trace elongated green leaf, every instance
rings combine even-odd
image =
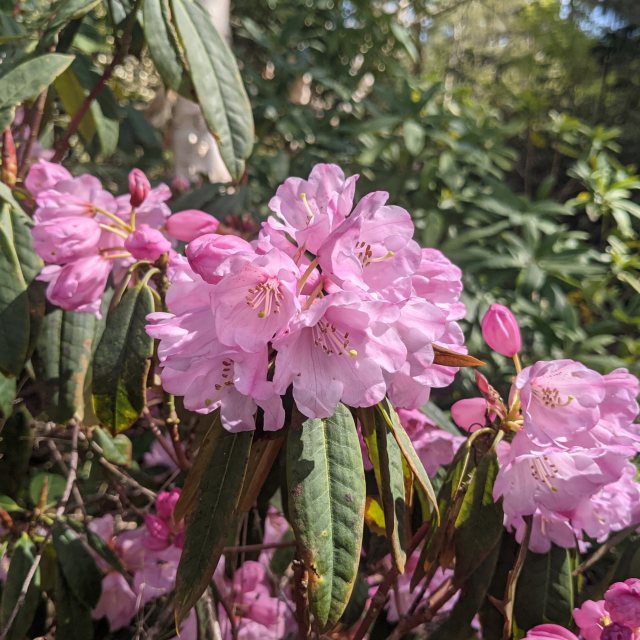
[[[467,489],[455,523],[455,532],[454,536],[456,553],[455,578],[457,584],[462,584],[466,579],[482,562],[491,551],[496,540],[503,535],[503,513],[501,505],[494,502],[492,493],[495,480],[499,467],[495,452],[489,452],[481,460]]]
[[[48,86],[71,64],[74,56],[50,53],[28,59],[13,67],[6,73],[0,77],[0,108],[8,109],[20,104],[25,100],[35,97]]]
[[[60,0],[52,5],[48,10],[47,31],[47,35],[54,34],[68,23],[84,16],[93,8],[99,4],[101,0]]]
[[[64,577],[62,569],[57,565],[55,573],[55,587],[54,591],[56,622],[56,636],[68,640],[92,640],[94,636],[91,612],[76,596]]]
[[[306,419],[298,415],[289,429],[286,454],[287,462],[287,487],[290,518],[302,559],[308,572],[309,605],[319,627],[326,631],[336,625],[347,606],[357,573],[361,551],[366,493],[365,478],[356,426],[350,411],[340,403],[334,415],[326,419]]]
[[[95,607],[100,597],[102,575],[96,565],[94,560],[81,540],[72,530],[61,525],[56,525],[53,530],[53,542],[59,565],[65,580],[77,600],[87,608]]]
[[[407,507],[405,501],[405,491],[402,458],[402,454],[394,437],[388,428],[386,421],[380,413],[375,411],[375,446],[371,446],[369,453],[370,457],[377,458],[380,476],[376,476],[385,518],[386,535],[390,545],[394,562],[399,572],[403,574],[406,561],[406,541],[407,535],[405,526],[407,515]],[[365,440],[368,446],[373,444],[370,438]]]
[[[106,326],[95,353],[93,365],[93,403],[96,416],[116,433],[126,430],[137,420],[145,404],[145,387],[154,343],[145,330],[146,316],[154,310],[153,294],[147,285],[138,285],[127,291],[120,302],[108,317]]]
[[[66,523],[77,532],[86,536],[87,542],[90,548],[94,551],[114,569],[120,573],[125,574],[125,570],[119,558],[107,543],[98,534],[94,532],[84,523],[69,519]]]
[[[33,349],[44,309],[44,303],[42,283],[33,281],[43,263],[33,251],[26,215],[16,206],[10,191],[3,185],[0,191],[0,199],[4,201],[0,205],[0,371],[10,375],[18,375]]]
[[[437,499],[430,480],[426,471],[408,435],[401,424],[397,414],[389,402],[386,399],[378,406],[399,447],[420,489],[434,508],[438,511]]]
[[[4,628],[8,621],[17,602],[26,577],[31,569],[34,562],[35,550],[34,544],[24,532],[14,547],[5,584],[3,590],[0,608],[0,626]],[[21,640],[25,637],[34,617],[37,608],[40,595],[40,571],[38,567],[28,589],[23,605],[20,608],[6,637],[7,640]]]
[[[5,494],[15,499],[19,498],[28,480],[28,468],[33,446],[33,434],[34,420],[24,405],[20,405],[4,425],[0,434],[0,493]]]
[[[574,591],[571,556],[569,550],[553,546],[548,554],[539,554],[528,552],[517,586],[514,613],[515,620],[519,628],[527,630],[539,624],[550,623],[566,626],[570,625],[574,601]]]
[[[177,625],[181,622],[196,603],[209,584],[218,562],[228,535],[233,528],[237,515],[237,508],[243,485],[254,432],[228,433],[217,420],[214,424],[211,437],[205,440],[194,465],[198,479],[197,486],[194,491],[193,507],[187,518],[185,542],[176,577],[175,606]]]
[[[168,88],[179,91],[186,78],[188,81],[188,74],[184,66],[174,35],[168,14],[168,0],[145,0],[143,4],[143,14],[145,38],[149,48],[149,52],[160,75]]]
[[[9,417],[13,409],[13,405],[16,395],[16,378],[4,376],[0,372],[0,417],[5,419]]]
[[[189,65],[189,73],[207,124],[218,144],[222,159],[233,179],[238,180],[244,172],[245,161],[250,155],[253,145],[254,129],[251,107],[233,54],[212,23],[209,15],[194,0],[172,0],[173,19]]]
[[[460,597],[446,619],[434,632],[429,635],[429,640],[467,640],[473,636],[471,629],[471,622],[484,603],[486,595],[495,572],[500,550],[501,537],[499,537],[482,562],[469,577],[462,587]]]
[[[60,423],[67,421],[75,416],[81,421],[84,417],[84,390],[92,353],[92,347],[97,321],[93,314],[72,312],[59,309],[51,309],[45,316],[36,350],[37,360],[37,368],[40,378],[46,385],[47,390],[45,411],[50,419]]]

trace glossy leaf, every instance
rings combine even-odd
[[[33,565],[35,553],[35,546],[28,536],[24,532],[14,546],[6,579],[3,586],[2,599],[0,606],[0,627],[4,628],[7,623],[18,600],[25,580]],[[20,608],[7,635],[5,640],[21,640],[25,637],[34,617],[40,597],[40,569],[38,568],[35,573],[28,590],[23,604]]]
[[[351,413],[344,405],[339,404],[334,415],[326,419],[306,419],[298,414],[291,425],[287,442],[287,485],[290,521],[296,536],[299,552],[308,574],[309,607],[320,629],[329,630],[336,625],[346,608],[355,582],[361,553],[366,492],[364,472],[357,430]]]
[[[93,365],[93,403],[96,416],[115,433],[128,429],[138,418],[145,405],[145,389],[153,348],[153,341],[145,331],[146,316],[155,310],[152,292],[147,285],[140,284],[126,292],[121,301],[109,315],[104,331],[95,353]]]
[[[574,604],[574,587],[572,573],[573,569],[570,550],[553,546],[548,554],[539,554],[528,552],[517,586],[514,613],[515,622],[519,628],[527,630],[539,624],[554,623],[563,626],[570,626]]]
[[[84,419],[85,407],[85,389],[92,353],[92,348],[97,322],[94,314],[80,313],[52,308],[44,317],[44,321],[37,345],[37,368],[41,379],[47,386],[45,411],[50,419],[60,423],[66,422],[75,416],[80,420]]]
[[[102,575],[92,557],[82,541],[72,530],[61,525],[54,526],[52,537],[60,568],[66,582],[76,599],[88,609],[95,607],[101,595],[101,587]]]
[[[231,433],[225,430],[217,419],[210,437],[203,443],[191,472],[196,472],[197,482],[193,492],[193,507],[187,517],[185,542],[176,577],[175,606],[176,623],[180,624],[208,586],[217,565],[228,536],[236,521],[238,503],[242,490],[254,432]]]
[[[455,532],[454,536],[456,556],[455,577],[457,584],[462,584],[465,580],[482,562],[491,551],[496,541],[501,538],[503,531],[503,513],[501,505],[493,500],[493,487],[499,468],[497,458],[494,452],[489,452],[483,457],[478,465],[467,489],[455,522]]]
[[[254,128],[251,107],[233,54],[204,9],[192,0],[172,0],[173,19],[188,63],[190,76],[207,125],[217,142],[222,159],[232,178],[237,181],[244,173],[245,161],[249,156],[253,146]]]

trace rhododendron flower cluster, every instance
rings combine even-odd
[[[581,640],[640,640],[640,579],[633,578],[611,585],[605,594],[603,600],[597,601],[588,600],[579,608],[574,610],[573,614],[575,622],[579,629]],[[525,640],[579,640],[573,633],[564,628],[554,624],[544,624],[531,629],[526,635]]]
[[[162,255],[171,251],[172,244],[168,236],[166,224],[171,214],[166,202],[171,196],[171,190],[163,183],[152,189],[148,180],[140,170],[134,168],[129,178],[130,193],[115,197],[104,189],[97,178],[87,174],[74,177],[61,165],[39,160],[29,171],[25,184],[36,203],[32,233],[34,249],[46,264],[37,279],[47,282],[47,299],[64,309],[99,314],[100,305],[110,274],[118,281],[127,268],[137,260],[156,261]],[[192,211],[187,221],[192,227],[194,216],[202,227],[217,228],[217,221],[204,212]],[[172,227],[179,231],[184,223],[184,219],[172,222]]]
[[[280,429],[285,421],[281,398],[291,385],[296,406],[308,417],[332,416],[339,401],[353,407],[372,407],[387,395],[396,406],[412,410],[428,401],[430,388],[449,385],[457,370],[434,363],[434,344],[464,353],[463,336],[457,322],[465,313],[460,300],[461,272],[435,249],[421,249],[412,238],[414,229],[410,214],[400,207],[387,204],[387,192],[369,193],[354,205],[356,176],[347,178],[336,165],[316,165],[307,180],[289,177],[279,188],[269,205],[273,213],[263,224],[257,241],[250,243],[237,237],[209,234],[196,237],[186,248],[186,260],[174,258],[167,300],[168,312],[152,314],[148,332],[160,341],[158,353],[162,367],[162,384],[167,391],[184,397],[185,408],[205,414],[219,407],[223,424],[230,431],[253,430],[257,408],[263,409],[265,430]]]

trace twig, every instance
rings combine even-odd
[[[226,614],[230,624],[232,639],[237,640],[238,636],[238,630],[234,615],[233,609],[222,594],[214,580],[212,581],[210,587],[216,601],[221,604]]]
[[[67,478],[71,477],[71,470],[65,463],[63,458],[53,438],[47,438],[46,441],[56,462],[60,467]],[[72,494],[78,506],[86,517],[86,510],[83,498],[78,488],[74,476],[74,481],[72,485]],[[78,439],[76,434],[75,441],[72,434],[72,450],[70,463],[74,464],[74,450],[75,452],[75,460],[76,470],[74,474],[75,477],[77,473],[78,456],[77,458],[77,443]]]
[[[387,574],[385,578],[380,584],[372,600],[367,613],[353,636],[352,640],[363,640],[370,627],[378,616],[386,601],[387,595],[397,576],[397,570],[393,566]],[[431,527],[431,523],[428,521],[423,523],[414,535],[407,549],[407,557],[409,557],[422,541]]]
[[[308,574],[303,561],[297,558],[293,561],[294,571],[294,582],[293,589],[296,613],[295,615],[298,626],[298,638],[301,640],[306,640],[310,637],[311,627],[309,614],[308,589]]]
[[[27,140],[20,151],[20,161],[18,173],[18,178],[24,179],[30,166],[30,157],[32,149],[38,137],[42,121],[48,93],[48,89],[45,89],[38,97],[32,109],[29,136]]]
[[[175,450],[167,441],[160,430],[158,426],[159,421],[151,416],[149,409],[146,406],[143,411],[143,416],[145,417],[154,436],[167,455],[175,465],[183,470],[177,459]]]
[[[611,550],[630,535],[637,531],[637,524],[620,531],[615,535],[603,544],[588,558],[584,561],[573,571],[572,575],[577,576],[583,573],[606,555]]]
[[[502,612],[504,617],[503,640],[509,640],[512,635],[512,627],[513,613],[517,584],[520,575],[525,562],[532,530],[532,516],[525,517],[526,525],[524,535],[513,568],[508,574],[507,583],[502,608]]]

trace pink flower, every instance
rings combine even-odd
[[[634,640],[635,636],[633,630],[626,626],[614,622],[613,624],[606,626],[603,631],[601,637],[600,635],[601,640]]]
[[[40,192],[52,188],[58,183],[65,180],[69,180],[73,177],[62,165],[41,160],[32,165],[25,180],[25,186],[34,198],[36,199]]]
[[[524,640],[578,640],[578,638],[571,632],[558,625],[552,624],[543,624],[535,627],[529,630]]]
[[[163,254],[169,252],[171,248],[171,243],[157,229],[153,229],[146,224],[142,224],[137,227],[135,231],[128,236],[124,243],[124,247],[131,253],[133,257],[139,260],[146,260],[155,261]]]
[[[601,600],[596,602],[589,600],[584,602],[580,608],[574,609],[573,614],[574,619],[580,630],[580,633],[584,640],[600,640],[603,628],[610,621],[608,613],[605,607],[605,601]]]
[[[482,334],[485,341],[494,351],[508,357],[512,357],[518,353],[521,349],[521,339],[520,330],[516,319],[513,313],[505,306],[498,304],[492,304],[485,314],[482,320]]]
[[[148,452],[144,453],[143,462],[146,467],[164,467],[172,471],[178,470],[177,469],[175,462],[167,453],[165,449],[158,440],[154,440],[151,445]],[[166,441],[169,447],[172,445],[168,439]]]
[[[524,369],[516,378],[515,385],[520,393],[524,418],[524,430],[533,440],[541,444],[558,443],[567,443],[575,434],[593,428],[600,418],[599,404],[604,400],[606,391],[603,376],[572,360],[558,360],[554,361],[542,361]]]
[[[273,228],[279,232],[285,232],[296,241],[299,247],[304,247],[315,254],[330,233],[344,221],[351,209],[355,192],[355,186],[358,176],[353,176],[345,179],[344,173],[337,165],[327,164],[317,164],[313,168],[307,180],[293,177],[286,180],[279,188],[269,203],[269,208],[277,214],[277,218],[270,219]]]
[[[202,235],[216,233],[219,226],[219,221],[211,215],[202,211],[196,210],[185,210],[174,214],[169,217],[166,223],[167,230],[170,235],[178,240],[190,242]]]
[[[63,264],[78,258],[98,253],[98,244],[101,238],[102,232],[98,223],[95,219],[86,217],[75,216],[55,219],[43,222],[34,226],[32,232],[34,250],[49,264]]]
[[[135,573],[133,583],[135,591],[139,594],[141,608],[149,602],[170,592],[175,586],[177,570],[182,550],[174,546],[169,546],[164,550],[152,550],[146,549],[142,555],[142,566]]]
[[[230,273],[212,289],[211,300],[215,323],[216,334],[219,341],[231,347],[237,347],[245,351],[254,352],[262,349],[288,325],[299,306],[297,295],[297,279],[299,275],[295,263],[285,254],[277,249],[272,249],[268,254],[261,255],[230,257]]]
[[[44,267],[37,279],[48,282],[47,291],[47,298],[53,303],[64,309],[95,313],[98,317],[102,297],[111,268],[111,263],[98,255],[93,255],[80,258],[63,266],[53,265]]]
[[[169,492],[161,491],[156,500],[156,509],[157,515],[147,514],[145,518],[146,535],[143,539],[143,544],[147,549],[156,550],[162,550],[167,548],[172,545],[182,549],[184,541],[184,522],[175,523],[173,519],[173,513],[181,492],[180,488],[175,488]]]
[[[111,571],[105,575],[102,581],[101,597],[92,612],[93,619],[98,620],[103,617],[107,618],[109,629],[113,632],[128,626],[138,611],[138,597],[121,574],[115,571]]]
[[[220,267],[224,264],[228,274],[231,264],[227,259],[233,255],[241,254],[254,255],[253,247],[245,240],[237,236],[227,235],[205,234],[191,241],[186,248],[186,253],[191,269],[207,282],[214,284],[221,280],[225,270],[219,271]]]
[[[454,403],[451,408],[451,416],[456,425],[465,431],[472,432],[484,427],[487,423],[487,403],[485,398],[469,398],[460,400]]]
[[[630,627],[635,628],[640,627],[640,579],[636,578],[631,578],[623,582],[618,582],[611,586],[604,596],[605,605],[613,622]]]
[[[385,205],[388,194],[384,192],[375,192],[367,195],[360,201],[350,216],[337,228],[320,248],[318,254],[320,265],[324,273],[346,290],[361,289],[368,291],[383,291],[392,287],[388,294],[405,298],[411,294],[412,284],[411,277],[418,268],[421,258],[420,248],[412,238],[414,229],[410,214],[399,206]]]
[[[372,406],[383,399],[386,387],[381,367],[377,360],[367,355],[366,348],[369,313],[356,294],[336,293],[315,301],[310,308],[302,313],[293,328],[273,343],[277,350],[274,385],[278,393],[283,393],[293,383],[293,395],[300,412],[309,417],[328,417],[332,415],[338,402],[342,401],[353,407]]]
[[[135,168],[129,173],[128,182],[130,197],[130,203],[132,207],[139,207],[145,200],[149,194],[151,189],[151,186],[147,177],[141,170]]]

